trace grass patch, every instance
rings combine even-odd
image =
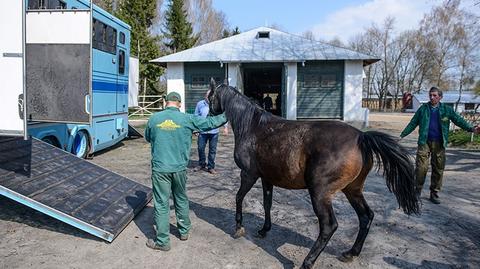
[[[449,134],[449,141],[450,145],[458,147],[475,148],[480,148],[480,135],[474,135],[473,138],[473,142],[471,142],[471,135],[472,133],[464,131],[465,130],[457,130],[455,131],[450,131]]]

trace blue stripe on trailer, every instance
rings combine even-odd
[[[127,94],[128,92],[128,84],[118,84],[114,83],[97,81],[93,81],[93,92],[115,92]]]

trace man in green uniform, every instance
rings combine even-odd
[[[448,137],[450,121],[464,130],[471,132],[479,133],[480,129],[478,126],[473,127],[450,107],[440,102],[443,96],[442,91],[435,87],[432,87],[429,92],[429,96],[430,102],[420,106],[413,117],[410,122],[400,135],[401,139],[409,134],[419,125],[419,131],[415,173],[416,173],[417,195],[420,196],[428,169],[429,163],[429,157],[432,168],[430,191],[430,200],[436,204],[440,203],[438,193],[442,186],[442,181],[445,164],[445,149],[448,143]]]
[[[193,131],[205,131],[219,127],[227,122],[224,114],[213,117],[204,118],[193,115],[180,112],[181,102],[181,98],[179,94],[175,92],[170,92],[166,97],[166,107],[164,111],[157,113],[150,117],[145,132],[145,139],[151,143],[152,167],[152,177],[154,208],[154,221],[156,225],[157,232],[155,240],[149,239],[146,244],[149,248],[166,251],[170,250],[169,225],[169,202],[170,194],[172,193],[174,203],[178,230],[179,228],[180,238],[183,241],[188,239],[191,224],[189,216],[189,202],[186,193],[186,180],[187,182],[186,170],[189,159]]]

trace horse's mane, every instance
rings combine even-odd
[[[223,108],[235,134],[239,138],[241,138],[247,134],[252,130],[263,125],[277,117],[266,111],[246,96],[242,94],[233,87],[222,84],[217,89],[221,101],[221,105]]]

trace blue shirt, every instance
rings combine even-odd
[[[438,107],[431,107],[430,110],[430,116],[428,134],[428,141],[434,141],[438,142],[442,141],[442,136],[440,122],[440,115]]]
[[[196,106],[195,112],[194,114],[201,117],[206,118],[209,113],[209,106],[208,102],[204,99],[200,101],[199,101]],[[217,134],[219,133],[219,129],[218,128],[205,132],[201,132],[201,134]]]

